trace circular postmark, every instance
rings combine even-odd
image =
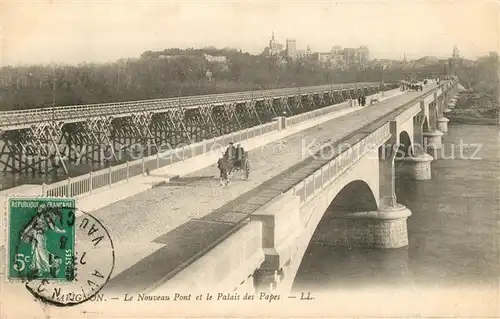
[[[76,209],[71,199],[66,199],[70,204],[65,205],[63,199],[54,199],[40,198],[31,201],[24,199],[24,203],[10,202],[11,225],[15,230],[10,233],[10,243],[16,242],[15,249],[11,250],[9,262],[10,266],[9,277],[23,280],[26,288],[32,295],[43,302],[57,306],[72,306],[97,298],[99,293],[109,280],[113,271],[115,263],[115,255],[113,242],[109,233],[102,223],[96,218],[90,214]],[[14,208],[24,206],[25,210],[16,213]],[[27,207],[31,207],[31,213]]]

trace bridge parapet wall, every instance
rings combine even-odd
[[[345,172],[355,162],[375,147],[379,147],[390,136],[389,123],[386,123],[372,133],[358,140],[356,140],[351,144],[349,149],[344,151],[336,156],[311,175],[293,187],[293,194],[300,198],[300,204],[302,205],[310,201],[315,195]]]
[[[151,290],[153,293],[170,292],[174,291],[176,292],[199,293],[212,292],[230,292],[235,290],[239,291],[250,292],[254,292],[254,281],[253,274],[261,265],[264,261],[263,236],[263,229],[262,224],[258,221],[247,222],[240,228],[234,232],[212,249],[191,264],[187,266],[167,281],[159,284]]]

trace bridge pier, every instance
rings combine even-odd
[[[424,144],[427,150],[438,150],[442,148],[442,137],[444,134],[440,131],[438,129],[428,132],[424,132],[423,135],[425,139],[425,143]]]
[[[320,244],[338,247],[362,248],[390,249],[403,247],[408,245],[408,238],[406,220],[411,214],[410,210],[397,202],[395,191],[395,157],[397,149],[396,121],[389,122],[390,139],[378,148],[378,159],[373,163],[378,163],[378,205],[372,195],[370,199],[371,192],[363,188],[362,183],[350,184],[339,193],[332,204],[328,206],[327,210],[313,235],[312,241]]]
[[[437,119],[437,129],[441,132],[447,132],[448,130],[448,125],[449,119],[448,119],[444,116]],[[444,111],[446,111],[445,109]]]
[[[416,156],[404,157],[405,158],[396,159],[399,168],[398,171],[399,174],[403,174],[414,180],[431,180],[431,163],[434,159],[430,154],[425,153]]]
[[[335,216],[330,219],[322,221],[312,239],[312,242],[324,245],[338,247],[360,248],[393,249],[408,246],[407,219],[411,214],[411,211],[400,203],[393,206],[385,206],[376,211],[356,212],[349,212],[342,216]]]

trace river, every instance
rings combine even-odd
[[[432,181],[416,181],[397,179],[396,184],[398,202],[407,206],[413,213],[408,219],[409,246],[393,250],[343,249],[311,244],[307,250],[294,282],[293,291],[326,291],[359,287],[368,288],[384,285],[404,287],[422,285],[463,285],[474,284],[493,288],[497,287],[499,275],[499,201],[498,197],[499,183],[499,171],[498,129],[494,126],[450,124],[449,131],[443,138],[445,158],[432,162]],[[460,141],[467,146],[462,146],[464,156],[460,156]],[[480,151],[472,157],[478,146]],[[452,160],[452,149],[456,151]]]

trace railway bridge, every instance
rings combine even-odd
[[[292,116],[304,113],[379,92],[380,88],[379,83],[354,83],[343,84],[219,94],[89,105],[68,106],[0,112],[0,128],[2,143],[0,154],[0,163],[4,172],[37,174],[60,173],[68,175],[68,165],[89,164],[93,166],[117,164],[203,141],[269,123],[279,116]]]

